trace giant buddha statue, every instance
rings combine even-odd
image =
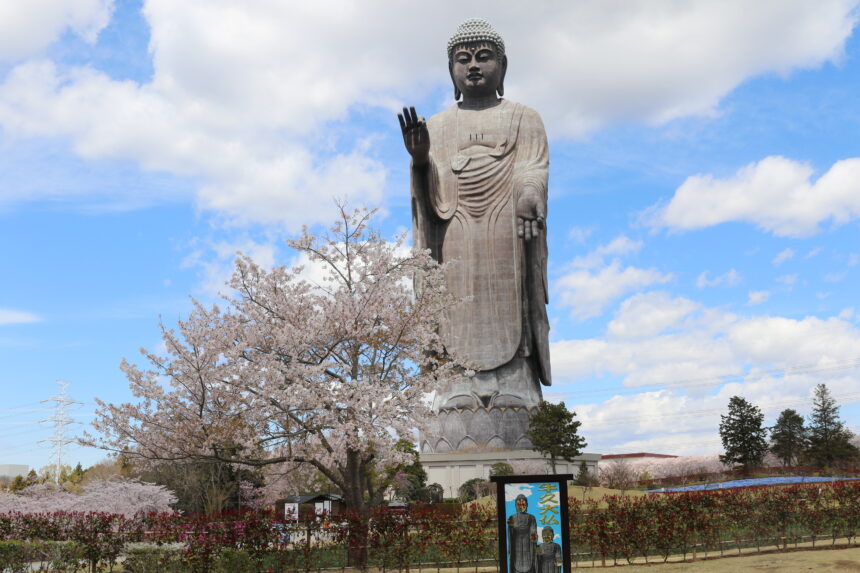
[[[446,269],[447,290],[462,301],[441,319],[441,333],[447,352],[468,364],[474,375],[464,375],[450,386],[438,389],[433,404],[435,418],[421,441],[422,452],[433,452],[532,448],[525,434],[529,411],[542,400],[541,384],[551,385],[547,313],[547,253],[546,230],[548,158],[547,138],[541,119],[531,108],[502,98],[508,62],[503,39],[484,19],[470,19],[461,24],[448,42],[448,64],[457,103],[426,121],[411,107],[398,114],[406,148],[411,156],[411,192],[414,242],[417,247],[428,249],[439,263],[453,262]]]

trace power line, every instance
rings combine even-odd
[[[0,412],[13,411],[18,410],[22,410],[37,405],[41,402],[30,402],[32,403],[27,403],[16,406],[0,408]]]

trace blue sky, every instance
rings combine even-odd
[[[394,113],[402,104],[413,104],[427,117],[452,103],[444,50],[448,37],[464,17],[487,16],[505,38],[510,62],[505,96],[537,109],[548,128],[551,154],[549,234],[554,385],[544,395],[576,410],[591,451],[695,454],[719,451],[717,427],[731,395],[742,395],[762,408],[770,424],[786,406],[808,414],[814,384],[828,383],[850,428],[860,432],[860,232],[860,49],[857,2],[549,2],[528,9],[518,2],[443,2],[414,9],[395,2],[323,2],[300,8],[291,3],[47,0],[13,4],[0,10],[0,345],[0,463],[49,464],[46,399],[57,393],[56,379],[68,380],[68,394],[83,404],[73,411],[72,435],[92,419],[95,396],[113,403],[132,399],[118,362],[159,346],[159,318],[168,325],[189,313],[191,296],[213,302],[238,249],[266,264],[289,264],[293,255],[283,242],[305,224],[318,227],[331,220],[335,197],[382,209],[377,225],[389,236],[409,227],[407,162]],[[102,452],[71,447],[66,458],[89,465],[103,458]]]

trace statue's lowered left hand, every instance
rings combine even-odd
[[[532,187],[527,187],[521,191],[518,198],[516,211],[517,219],[517,230],[518,236],[528,241],[539,236],[540,231],[544,228],[546,216],[546,205],[540,193]]]

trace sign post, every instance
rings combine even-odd
[[[567,481],[574,479],[572,474],[556,475],[492,476],[491,481],[497,483],[497,503],[500,573],[571,573],[571,565],[567,486]]]

